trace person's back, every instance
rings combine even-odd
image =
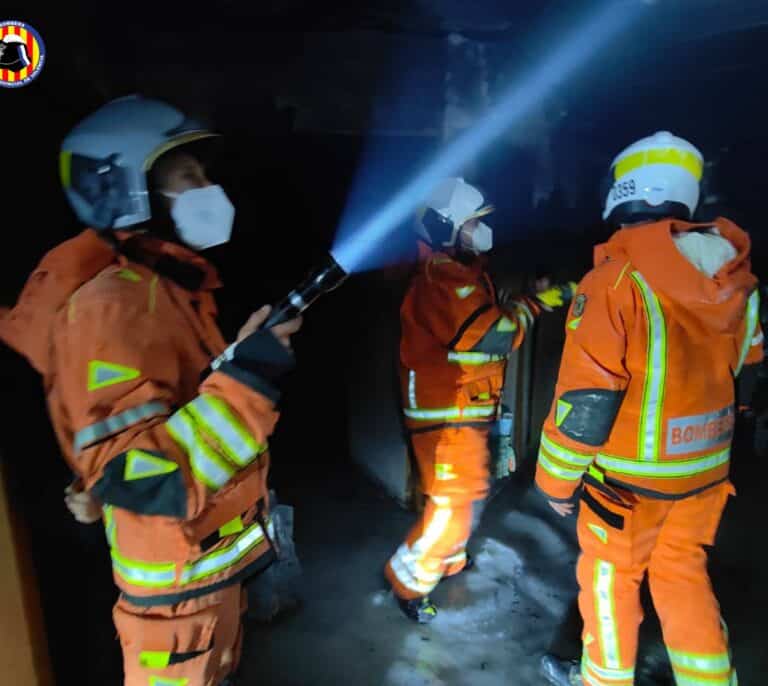
[[[498,416],[507,355],[518,346],[542,308],[561,305],[570,288],[550,288],[533,299],[522,296],[501,304],[485,268],[482,254],[491,248],[491,229],[478,220],[491,211],[479,190],[456,177],[440,184],[428,201],[428,206],[418,226],[421,260],[401,308],[402,332],[400,350],[403,411],[426,500],[425,511],[386,566],[385,574],[405,615],[418,622],[430,622],[438,611],[427,595],[443,577],[459,573],[469,565],[466,546],[489,486],[488,432],[492,422]]]
[[[728,496],[734,492],[728,477],[734,422],[734,381],[745,364],[758,362],[762,356],[755,277],[750,272],[748,235],[726,219],[699,226],[673,217],[686,217],[695,209],[702,164],[700,154],[687,142],[662,132],[631,146],[617,157],[612,168],[615,184],[604,215],[626,226],[595,251],[596,266],[582,281],[566,322],[566,341],[553,405],[542,433],[535,483],[561,515],[571,512],[570,499],[584,480],[577,528],[582,552],[576,571],[581,589],[579,602],[584,624],[581,681],[598,685],[632,685],[640,620],[639,586],[646,572],[678,683],[730,684],[736,677],[731,668],[726,636],[708,578],[704,546],[712,544]],[[568,682],[550,673],[551,683],[580,683],[574,673]],[[657,190],[667,198],[647,197]]]

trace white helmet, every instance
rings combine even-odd
[[[477,188],[465,182],[463,178],[447,178],[435,188],[426,201],[426,205],[416,225],[416,233],[435,248],[455,246],[461,227],[469,220],[487,215],[493,211],[493,206],[485,205],[483,195]]]
[[[157,100],[132,95],[111,101],[79,123],[63,141],[60,156],[60,177],[69,202],[80,220],[96,229],[124,228],[146,221],[152,216],[147,181],[147,173],[154,162],[163,154],[172,148],[197,140],[215,135],[171,105]]]
[[[666,131],[661,131],[635,142],[620,153],[612,163],[609,178],[604,188],[605,196],[603,219],[613,224],[620,224],[671,217],[688,220],[692,217],[698,204],[703,166],[703,158],[701,152],[689,142]]]

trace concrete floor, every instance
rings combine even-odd
[[[442,583],[433,596],[440,609],[439,617],[427,628],[404,620],[381,578],[381,568],[408,528],[414,516],[383,497],[360,477],[335,475],[319,487],[283,490],[282,500],[298,506],[296,512],[296,541],[304,572],[304,606],[270,627],[251,627],[246,637],[243,683],[282,686],[320,686],[345,684],[393,686],[539,686],[544,683],[537,672],[540,655],[552,647],[562,654],[577,654],[579,625],[572,607],[576,589],[573,570],[577,553],[573,541],[574,521],[551,517],[541,497],[526,486],[525,476],[510,484],[491,502],[471,546],[476,559],[476,569]],[[728,507],[712,562],[713,580],[731,630],[741,686],[759,686],[768,667],[764,616],[768,605],[765,565],[759,486],[766,482],[759,462],[744,450],[745,457],[736,463],[734,478],[741,494]],[[650,607],[641,634],[642,648],[638,666],[637,685],[671,684],[657,622]]]

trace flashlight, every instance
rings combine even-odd
[[[271,328],[276,325],[294,318],[305,310],[322,295],[338,288],[347,279],[347,274],[330,254],[324,262],[310,273],[308,277],[284,298],[274,306],[270,315],[261,328]]]
[[[311,272],[307,278],[274,306],[267,320],[261,325],[260,329],[268,329],[296,317],[305,310],[322,295],[338,288],[346,279],[348,274],[337,262],[332,255],[328,255],[322,264]],[[215,371],[223,362],[233,360],[238,343],[233,343],[218,357],[212,361],[210,368]]]

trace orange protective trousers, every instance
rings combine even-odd
[[[138,607],[120,598],[113,609],[113,618],[121,641],[124,663],[124,686],[218,686],[224,679],[235,671],[239,662],[242,642],[241,616],[248,607],[245,592],[240,584],[234,584],[215,592],[170,606]],[[168,652],[172,654],[171,663],[164,666]]]
[[[472,531],[473,515],[473,503],[483,500],[487,496],[489,477],[488,428],[484,427],[447,427],[412,435],[413,452],[420,471],[422,488],[427,498],[424,510],[404,542],[386,565],[385,574],[397,596],[404,599],[412,599],[427,595],[438,583],[442,577],[460,572],[466,564],[466,544]]]
[[[728,686],[736,681],[730,663],[727,634],[708,576],[705,545],[712,545],[727,498],[735,492],[727,481],[698,494],[677,500],[654,499],[619,489],[600,490],[590,485],[585,485],[578,520],[578,535],[582,553],[576,568],[580,587],[579,606],[584,620],[582,678],[587,686],[629,686],[633,685],[639,625],[643,617],[639,596],[639,587],[647,571],[654,605],[660,619],[665,642],[678,686]]]

